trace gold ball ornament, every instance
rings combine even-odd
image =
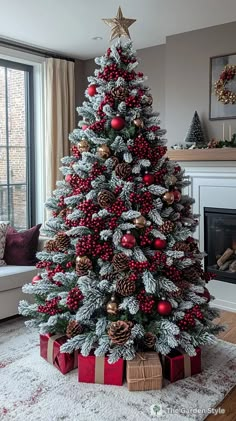
[[[106,159],[110,157],[111,156],[111,152],[110,148],[106,145],[102,145],[97,148],[97,150],[98,154],[101,158]]]
[[[169,205],[173,204],[174,200],[175,200],[174,195],[172,192],[166,192],[163,196],[163,200]]]
[[[133,222],[136,227],[137,228],[141,229],[145,227],[147,223],[147,221],[145,217],[141,215],[141,216],[134,219]]]
[[[144,127],[144,123],[142,119],[138,118],[137,118],[133,120],[134,125],[139,128],[143,128]]]
[[[118,309],[118,304],[115,299],[116,298],[112,296],[110,301],[107,303],[106,307],[107,313],[111,315],[115,315],[117,314],[119,310]]]
[[[88,152],[90,148],[90,146],[87,140],[86,139],[82,139],[82,140],[78,142],[78,146],[77,146],[80,153],[84,152]]]

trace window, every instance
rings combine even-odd
[[[0,220],[5,221],[9,221],[11,225],[19,229],[23,229],[32,226],[35,222],[35,217],[34,194],[35,189],[34,182],[34,149],[33,126],[33,67],[26,65],[0,59]]]

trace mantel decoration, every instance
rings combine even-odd
[[[228,119],[232,119],[236,118],[236,54],[234,54],[215,57],[210,58],[210,97],[209,116],[210,120]]]

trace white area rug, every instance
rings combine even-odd
[[[0,323],[0,421],[121,421],[148,421],[154,419],[158,419],[162,421],[197,421],[205,419],[208,414],[208,409],[216,406],[236,383],[236,346],[219,340],[215,346],[208,346],[203,349],[203,373],[165,386],[161,391],[137,392],[129,392],[126,387],[93,385],[94,384],[77,383],[77,369],[64,376],[40,357],[38,335],[36,331],[29,331],[25,327],[21,319]],[[161,404],[162,408],[162,415],[157,417],[151,407]],[[201,413],[191,413],[192,409],[201,411]]]

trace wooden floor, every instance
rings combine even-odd
[[[225,398],[217,407],[225,409],[225,414],[220,415],[211,415],[206,418],[207,421],[236,421],[236,385],[231,391]],[[222,311],[221,314],[220,319],[216,320],[224,324],[228,325],[227,331],[220,333],[219,337],[224,340],[231,343],[236,344],[236,313],[226,312],[228,311]]]

